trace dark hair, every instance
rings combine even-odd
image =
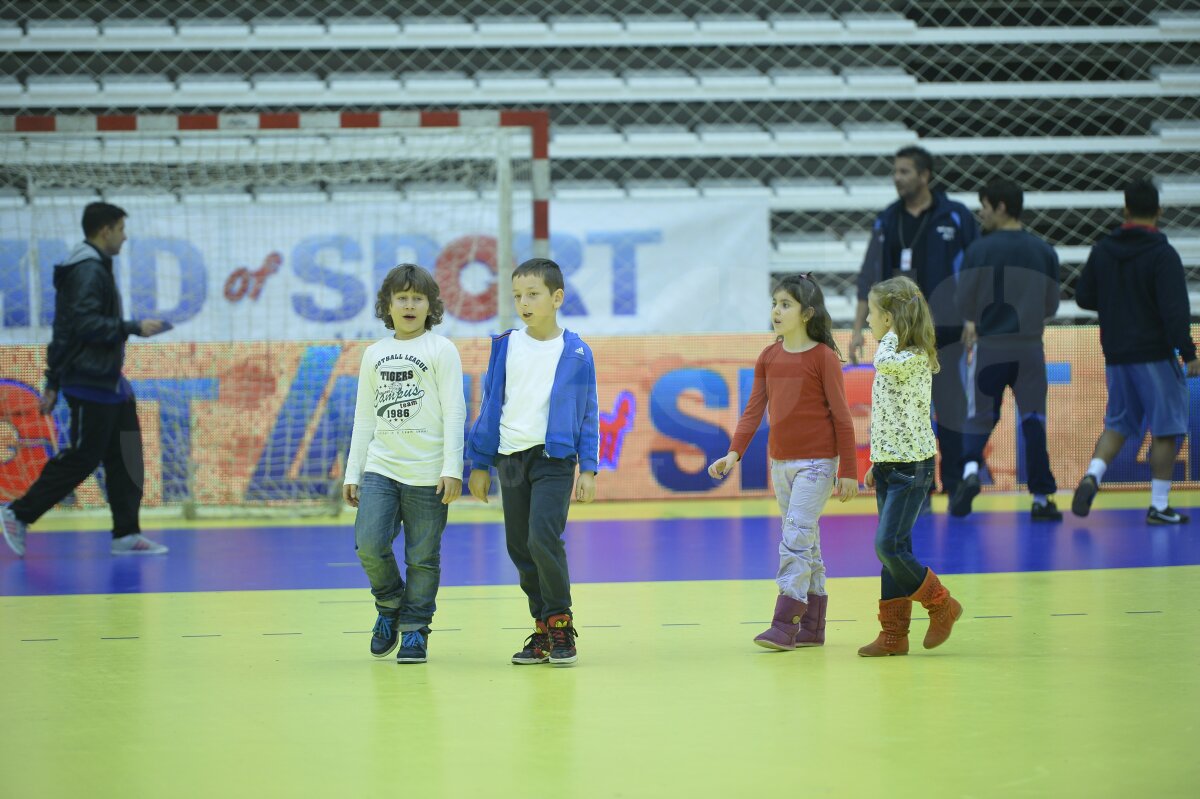
[[[978,195],[981,201],[985,199],[994,208],[1000,204],[1004,204],[1008,216],[1015,220],[1019,220],[1023,210],[1023,192],[1020,186],[1013,181],[1003,178],[999,178],[991,181],[983,188],[979,190]]]
[[[1160,212],[1160,202],[1158,190],[1149,178],[1142,178],[1128,185],[1124,190],[1125,206],[1131,216],[1137,218],[1153,218]]]
[[[375,309],[376,316],[383,321],[387,329],[394,330],[394,324],[390,314],[390,306],[395,293],[407,290],[422,294],[428,299],[429,309],[424,328],[429,331],[443,320],[444,304],[440,297],[440,289],[432,275],[425,269],[417,265],[405,263],[392,268],[385,277],[378,293]]]
[[[543,258],[531,258],[520,264],[512,273],[513,278],[530,275],[541,278],[551,293],[560,290],[565,290],[565,283],[561,269],[557,263],[549,259]]]
[[[893,160],[904,158],[912,160],[918,173],[924,171],[929,173],[931,180],[934,174],[934,164],[932,155],[924,148],[915,145],[911,145],[901,148],[895,155]]]
[[[841,358],[842,354],[832,335],[832,319],[826,308],[823,292],[809,273],[785,275],[776,281],[772,288],[772,296],[779,291],[785,291],[800,305],[802,315],[805,309],[810,308],[814,310],[813,316],[806,322],[806,331],[809,338],[827,345]]]
[[[102,202],[92,202],[85,207],[82,218],[82,227],[85,238],[91,238],[102,230],[118,222],[128,216],[127,212],[118,206]]]

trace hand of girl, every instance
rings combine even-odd
[[[839,478],[836,491],[840,502],[846,502],[854,498],[858,495],[858,484],[856,479],[852,478]]]
[[[708,472],[712,478],[721,479],[727,476],[739,459],[738,453],[731,451],[725,456],[713,462],[708,468]]]
[[[873,471],[873,466],[866,471],[863,482],[868,489],[874,488],[875,484],[875,477]]]
[[[358,492],[359,493],[357,484],[345,484],[343,487],[343,496],[345,503],[356,508],[359,506]]]

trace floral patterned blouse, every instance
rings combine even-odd
[[[889,331],[881,340],[874,357],[875,376],[872,387],[871,457],[872,463],[918,462],[936,455],[936,442],[931,423],[931,403],[932,373],[926,353],[909,350],[897,351],[898,337],[894,331]]]

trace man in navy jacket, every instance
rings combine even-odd
[[[913,278],[927,299],[934,319],[941,371],[934,375],[932,395],[941,460],[940,472],[944,491],[952,495],[961,477],[961,464],[966,405],[962,368],[962,321],[956,302],[956,281],[966,248],[980,236],[975,218],[965,206],[948,198],[944,192],[929,188],[933,177],[933,158],[925,149],[911,145],[898,151],[894,159],[893,179],[899,198],[875,219],[872,237],[858,280],[858,300],[850,351],[852,364],[860,360],[863,343],[863,331],[868,311],[867,295],[874,284],[901,274]]]

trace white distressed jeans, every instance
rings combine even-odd
[[[776,581],[781,592],[796,600],[806,601],[809,593],[822,595],[826,593],[825,582],[826,570],[821,554],[819,532],[819,518],[826,502],[831,495],[836,478],[838,458],[771,461],[771,479],[782,514],[782,536],[779,548],[780,563]]]

